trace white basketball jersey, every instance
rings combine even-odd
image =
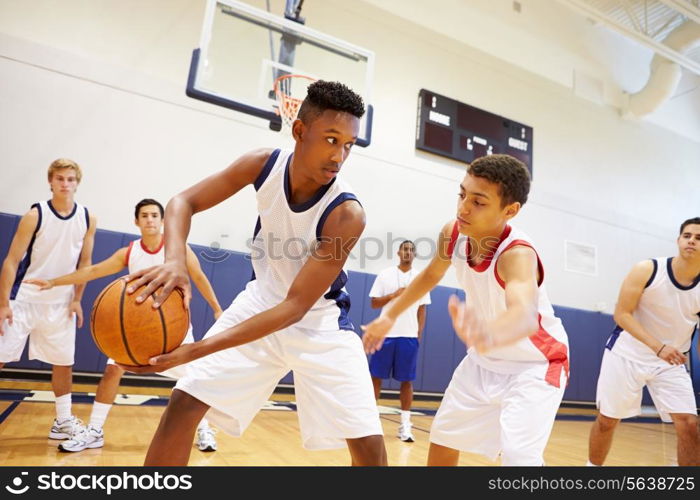
[[[75,272],[82,249],[85,235],[89,225],[89,214],[86,208],[74,202],[73,210],[68,216],[62,216],[56,211],[49,200],[36,203],[31,206],[37,208],[39,215],[37,227],[25,254],[20,262],[11,292],[10,299],[26,302],[48,304],[61,304],[70,302],[73,296],[74,285],[57,286],[41,292],[37,286],[22,283],[22,281],[31,278],[48,279]]]
[[[293,151],[274,150],[254,184],[259,215],[254,234],[251,255],[253,270],[253,278],[246,288],[247,292],[263,306],[269,308],[279,303],[285,298],[292,283],[306,262],[321,236],[323,225],[333,209],[347,200],[357,200],[348,185],[337,178],[321,188],[313,197],[303,204],[290,204],[289,172]],[[318,330],[354,330],[349,318],[350,298],[344,287],[348,276],[343,269],[332,284],[299,322],[294,326]]]
[[[678,283],[673,274],[671,257],[652,259],[654,270],[641,296],[637,307],[633,313],[633,317],[638,320],[648,333],[661,342],[671,346],[684,353],[690,350],[691,338],[699,319],[700,309],[700,274],[689,287]],[[649,347],[618,326],[609,339],[606,346],[617,354],[634,361],[650,365],[668,366],[667,362],[658,357]]]
[[[486,354],[479,354],[472,347],[468,354],[480,365],[489,370],[504,373],[516,373],[541,366],[543,378],[553,386],[559,387],[562,371],[568,376],[569,364],[567,335],[560,320],[556,317],[543,285],[544,270],[538,255],[539,282],[538,296],[539,329],[529,337],[507,346],[491,350]],[[472,265],[468,262],[469,248],[469,238],[459,233],[456,223],[451,238],[449,251],[459,282],[465,291],[467,302],[472,305],[483,320],[489,321],[499,316],[506,311],[505,285],[497,273],[497,261],[504,252],[516,246],[526,246],[535,249],[527,234],[507,225],[494,253],[477,265]]]
[[[157,265],[161,265],[165,262],[164,249],[164,239],[161,235],[161,242],[158,248],[154,252],[149,251],[143,243],[142,238],[131,242],[127,251],[126,262],[130,274]]]

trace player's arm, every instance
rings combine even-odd
[[[425,325],[426,315],[426,305],[419,305],[417,313],[418,324],[418,328],[417,337],[420,342]]]
[[[405,288],[399,288],[394,292],[381,297],[371,297],[371,307],[376,309],[384,307],[388,303],[402,294]]]
[[[186,248],[186,260],[188,272],[197,289],[198,289],[213,311],[214,318],[218,319],[222,312],[222,309],[217,299],[211,284],[202,270],[199,260],[188,245]]]
[[[251,342],[292,325],[300,320],[330,287],[342,270],[348,255],[359,238],[365,226],[365,218],[363,209],[358,203],[349,201],[341,204],[332,211],[324,224],[321,241],[294,280],[284,300],[275,306],[252,317],[218,334],[194,343],[184,344],[170,353],[152,358],[151,362],[152,366],[142,367],[124,367],[133,372],[157,372],[207,355],[218,351]]]
[[[538,328],[538,262],[536,253],[531,247],[517,246],[501,255],[496,265],[498,274],[504,282],[506,306],[506,311],[491,321],[484,321],[479,318],[472,307],[459,302],[455,297],[450,299],[449,309],[457,335],[469,346],[473,346],[477,351],[482,353],[494,348],[512,344],[535,333]]]
[[[85,235],[77,267],[77,270],[91,265],[92,261],[92,255],[96,230],[97,222],[95,217],[91,215],[89,218],[89,226]],[[85,288],[85,282],[76,284],[74,293],[73,302],[80,302]]]
[[[91,261],[97,222],[95,216],[89,216],[88,228],[84,237],[83,243],[77,267],[77,270],[91,265]],[[69,315],[76,314],[76,323],[78,328],[82,327],[83,321],[83,314],[81,302],[86,283],[80,283],[75,285],[73,299],[69,306],[68,311]]]
[[[629,273],[622,284],[614,314],[615,323],[644,344],[659,357],[671,364],[683,364],[686,360],[686,356],[670,345],[665,345],[644,328],[641,323],[632,315],[638,305],[647,283],[653,274],[654,264],[650,259],[636,264]]]
[[[37,226],[39,219],[39,213],[37,208],[32,208],[21,218],[16,232],[14,236],[0,272],[0,335],[4,334],[3,327],[4,320],[6,320],[11,324],[13,320],[12,311],[9,304],[11,289],[16,277],[18,266],[22,258],[25,254],[28,248]]]
[[[451,257],[448,249],[454,224],[454,220],[443,226],[438,238],[437,252],[427,267],[416,276],[395,301],[387,308],[383,309],[380,317],[363,327],[363,344],[367,353],[373,353],[380,349],[387,334],[395,322],[397,317],[437,285],[445,274],[451,263]]]
[[[223,170],[208,177],[174,197],[168,202],[164,216],[165,263],[128,275],[125,279],[130,282],[127,292],[131,293],[143,285],[147,285],[136,300],[140,302],[163,286],[162,290],[154,302],[154,307],[158,307],[176,287],[182,289],[187,307],[191,297],[191,292],[186,263],[186,241],[191,225],[191,219],[194,214],[215,206],[235,194],[249,184],[253,184],[261,172],[272,151],[267,148],[246,153]]]
[[[29,279],[23,282],[37,286],[42,290],[47,290],[57,286],[81,284],[119,272],[127,265],[126,258],[127,257],[128,247],[123,247],[116,251],[108,258],[96,264],[89,265],[81,268],[72,273],[55,278],[49,279]]]

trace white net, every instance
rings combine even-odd
[[[275,80],[274,87],[275,94],[278,105],[277,110],[282,120],[283,130],[288,133],[291,131],[291,127],[298,114],[299,108],[306,95],[308,86],[316,80],[305,75],[291,74],[287,74],[279,77]]]

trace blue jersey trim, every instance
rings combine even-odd
[[[321,237],[322,231],[326,220],[334,208],[346,201],[351,200],[357,201],[359,204],[359,201],[353,193],[343,192],[338,195],[326,208],[319,219],[316,229],[316,237],[318,241]]]
[[[667,271],[670,279],[676,288],[685,291],[693,289],[700,281],[700,275],[696,276],[694,280],[690,285],[686,286],[681,285],[676,279],[673,273],[672,266],[672,257],[667,258]]]
[[[60,215],[55,209],[52,204],[51,199],[46,202],[50,209],[56,217],[62,220],[67,220],[73,217],[75,214],[77,210],[78,204],[74,202],[73,203],[73,209],[69,215],[65,216]]]
[[[608,339],[605,346],[606,349],[611,350],[619,337],[620,334],[623,330],[620,326],[616,325],[616,326],[612,333]]]
[[[258,191],[268,176],[278,157],[280,153],[280,149],[275,149],[270,155],[263,168],[258,176],[254,182],[254,187],[256,191]]]
[[[653,264],[653,271],[651,275],[644,288],[648,288],[651,285],[655,278],[658,270],[658,264],[656,260],[657,259],[651,259]]]
[[[346,272],[342,271],[331,287],[331,291],[324,295],[324,298],[330,300],[334,300],[339,309],[338,326],[339,330],[350,330],[354,331],[354,326],[349,317],[349,313],[351,305],[351,300],[349,294],[342,288],[347,280]],[[339,287],[340,287],[334,290],[334,287]]]
[[[289,172],[290,163],[293,155],[290,156],[285,167],[284,178],[284,189],[285,195],[289,208],[296,213],[304,212],[312,207],[325,195],[334,183],[336,179],[334,178],[332,181],[325,185],[321,186],[311,198],[303,203],[295,204],[290,203],[291,191]]]
[[[27,249],[24,257],[18,267],[14,283],[11,289],[10,300],[14,300],[19,292],[20,287],[28,269],[31,264],[32,253],[37,234],[41,226],[42,220],[42,212],[40,203],[34,203],[31,208],[37,208],[38,214],[38,219],[37,224]]]
[[[253,238],[253,242],[260,231],[261,229],[261,221],[260,216],[258,216],[255,227],[254,232]],[[250,281],[254,281],[256,278],[254,267],[254,266],[253,267]],[[251,261],[252,259],[252,251],[251,253]],[[254,251],[254,248],[250,250]]]

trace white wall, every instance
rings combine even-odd
[[[458,183],[465,166],[414,150],[416,101],[419,88],[426,88],[535,127],[533,192],[517,223],[535,238],[546,267],[549,292],[554,303],[593,310],[601,301],[610,312],[622,278],[636,259],[673,253],[678,223],[700,213],[696,188],[700,183],[700,145],[653,125],[622,121],[613,111],[572,96],[570,90],[359,1],[305,2],[303,14],[308,25],[377,52],[374,94],[375,117],[372,147],[354,150],[342,174],[354,186],[368,213],[366,236],[385,241],[389,231],[397,238],[434,236],[442,224],[453,217]],[[57,2],[0,0],[0,151],[0,212],[23,213],[34,200],[49,196],[44,173],[51,160],[62,155],[77,160],[86,170],[78,199],[96,213],[101,228],[131,232],[131,206],[145,195],[165,200],[197,180],[221,168],[248,149],[288,144],[281,136],[268,130],[266,122],[186,98],[184,89],[191,51],[197,45],[205,2],[192,0],[108,1],[76,0]],[[223,247],[244,251],[256,218],[252,187],[216,208],[195,217],[190,242],[205,245],[217,240]],[[596,278],[564,271],[563,255],[565,238],[598,246],[600,272]],[[362,263],[357,251],[348,268],[376,273],[393,259],[393,251],[387,256]],[[376,245],[368,241],[366,256],[376,252]],[[263,0],[249,2],[264,9]],[[444,284],[457,285],[451,275]]]

